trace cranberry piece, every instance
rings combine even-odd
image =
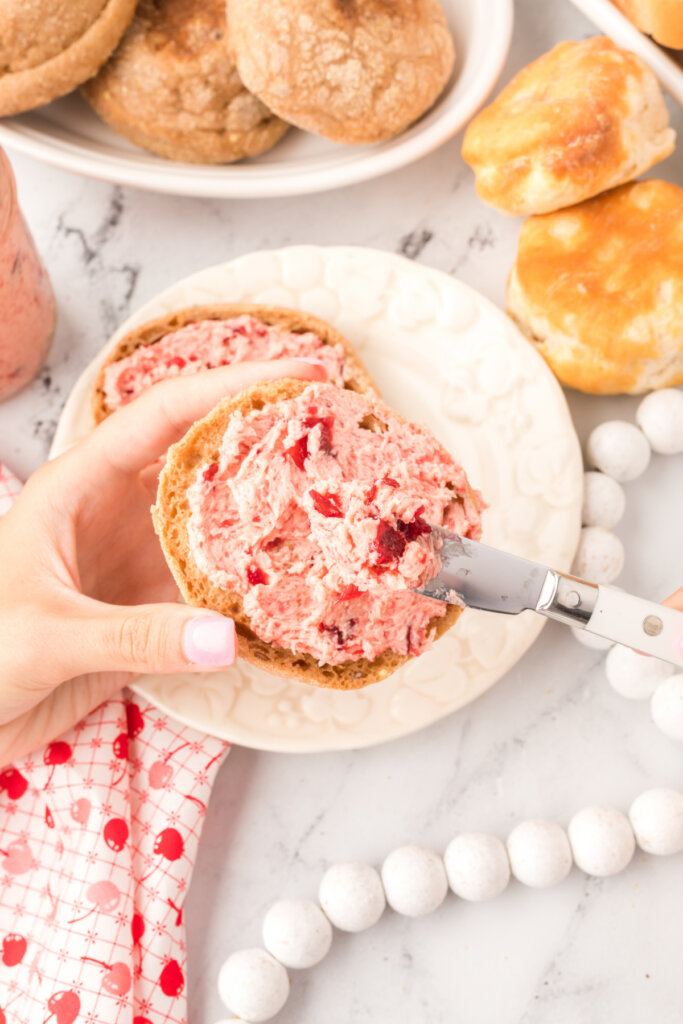
[[[338,596],[338,601],[348,601],[361,596],[362,592],[356,585],[350,584],[341,591]]]
[[[219,466],[217,462],[213,462],[203,471],[203,479],[208,482],[212,481],[218,472]]]
[[[290,447],[284,450],[285,457],[289,457],[298,468],[303,471],[306,458],[308,457],[308,437],[305,435],[300,438]]]
[[[342,518],[343,514],[340,507],[340,500],[338,495],[331,493],[323,495],[313,489],[309,493],[312,499],[314,507],[322,516],[329,518]]]
[[[337,647],[342,647],[344,643],[345,639],[344,635],[339,626],[326,624],[321,622],[318,626],[318,632],[322,635],[328,635],[335,643]]]
[[[186,364],[186,360],[179,356],[175,356],[168,361],[168,367],[176,366],[180,369],[184,368]]]
[[[254,564],[250,564],[247,568],[246,573],[248,582],[251,586],[262,584],[267,584],[268,580],[266,575],[261,568]]]
[[[411,522],[405,522],[400,519],[397,523],[397,528],[403,535],[408,542],[416,540],[419,536],[428,534],[432,531],[429,525],[421,516],[417,515]]]
[[[398,482],[394,479],[387,476],[383,478],[382,483],[394,489],[400,486]]]
[[[395,529],[388,523],[381,521],[378,526],[375,539],[372,543],[371,547],[377,554],[377,563],[384,564],[400,559],[405,549],[407,542],[402,533]]]
[[[332,429],[334,421],[334,416],[318,417],[311,416],[304,419],[303,425],[310,430],[319,425],[321,429],[320,442],[320,448],[323,453],[330,454],[332,450]]]
[[[378,487],[376,483],[373,483],[368,491],[366,495],[366,502],[370,503],[374,502],[377,494]]]

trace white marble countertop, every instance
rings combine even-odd
[[[334,860],[359,859],[378,863],[393,846],[411,840],[442,849],[457,830],[488,829],[503,836],[523,817],[546,816],[566,823],[574,811],[590,803],[611,803],[625,809],[640,791],[654,785],[682,786],[682,748],[656,732],[644,704],[623,701],[605,683],[601,654],[580,647],[563,627],[550,625],[517,668],[474,705],[420,734],[373,750],[316,756],[284,756],[234,749],[216,783],[187,906],[191,1024],[209,1024],[223,1015],[214,989],[218,966],[231,950],[260,943],[260,922],[269,902],[283,894],[314,896],[323,870]],[[254,249],[304,242],[363,244],[399,252],[457,275],[501,304],[519,226],[481,205],[455,140],[430,157],[394,175],[339,192],[290,200],[222,202],[174,198],[107,186],[14,157],[21,202],[52,275],[60,306],[60,328],[46,368],[30,388],[0,407],[0,457],[25,476],[45,458],[62,403],[80,370],[127,314],[162,288],[195,270]],[[451,898],[430,918],[412,921],[387,913],[376,928],[358,937],[337,935],[331,955],[315,971],[295,973],[291,997],[278,1021],[299,1022],[428,1021],[432,1024],[519,1024],[630,1021],[681,1022],[683,861],[638,856],[616,879],[589,880],[577,871],[551,891],[531,891],[515,883],[493,904],[471,905]],[[682,457],[654,459],[644,478],[628,486],[627,514],[617,530],[627,546],[627,564],[619,584],[645,596],[661,597],[683,582]],[[513,46],[503,79],[562,39],[583,37],[594,30],[565,0],[518,0]],[[632,417],[635,401],[569,396],[581,437],[602,418]],[[683,185],[683,146],[655,173]],[[673,124],[683,134],[683,111],[675,110]]]

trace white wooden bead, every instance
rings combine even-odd
[[[650,446],[644,434],[633,424],[626,421],[608,421],[601,424],[592,431],[588,439],[586,450],[588,459],[591,465],[621,483],[634,480],[644,472],[649,464],[651,453]]]
[[[231,955],[221,967],[218,978],[218,993],[224,1005],[237,1016],[255,1024],[271,1019],[284,1005],[289,995],[289,981],[285,968],[265,950],[258,948],[240,950]]]
[[[651,712],[654,722],[664,734],[674,739],[683,740],[683,674],[676,674],[661,682],[657,687],[653,695],[651,703]]]
[[[600,637],[595,634],[591,633],[587,630],[576,626],[571,626],[570,629],[576,640],[586,647],[595,650],[609,650],[613,645],[613,641]]]
[[[266,950],[286,967],[297,969],[305,969],[316,965],[328,954],[332,941],[332,928],[330,922],[317,904],[309,900],[299,899],[283,899],[272,905],[266,915],[263,924],[263,940]]]
[[[608,681],[615,691],[625,698],[634,700],[649,699],[659,683],[674,673],[674,667],[658,659],[644,656],[622,645],[614,645],[607,655],[605,662],[605,670]]]
[[[584,473],[584,481],[582,515],[582,523],[587,526],[596,526],[611,529],[621,520],[625,509],[625,494],[623,489],[615,479],[600,472],[591,471]]]
[[[590,875],[604,877],[618,873],[630,863],[635,849],[635,840],[632,828],[626,816],[615,808],[603,806],[594,806],[579,811],[571,820],[568,829],[569,838],[575,862],[580,869]]]
[[[574,563],[574,573],[590,582],[607,584],[615,580],[622,571],[624,562],[624,549],[621,541],[614,533],[601,527],[583,527]]]
[[[389,854],[382,867],[381,874],[387,901],[396,912],[408,916],[423,916],[438,908],[445,898],[448,888],[447,876],[443,862],[437,854],[430,850],[411,844],[396,849]]]
[[[507,841],[507,847],[512,873],[519,881],[528,886],[536,888],[543,888],[557,884],[567,876],[572,867],[572,858],[570,846],[565,830],[556,823],[539,820],[531,820],[518,824],[510,834]]]
[[[382,915],[386,903],[384,891],[379,874],[372,866],[362,863],[343,863],[332,866],[324,875],[320,885],[319,897],[322,908],[333,925],[343,931],[358,932],[373,926]]]
[[[670,855],[683,851],[683,793],[670,789],[658,788],[646,791],[638,796],[631,806],[629,816],[638,845],[646,852],[658,855]]]
[[[506,888],[510,877],[510,867],[506,848],[498,837],[481,833],[464,833],[456,836],[450,843],[445,851],[444,860],[448,881],[453,892],[462,899],[473,901],[482,901],[495,898]]]
[[[654,451],[661,454],[669,455],[683,452],[683,392],[677,389],[664,389],[650,393],[642,400],[636,413],[636,421]]]

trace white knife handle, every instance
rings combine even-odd
[[[683,612],[632,596],[609,587],[599,586],[597,599],[591,616],[585,627],[590,632],[683,668]]]

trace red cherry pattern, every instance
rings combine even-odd
[[[109,848],[116,852],[121,851],[127,842],[129,835],[129,828],[127,822],[122,818],[111,818],[105,825],[103,831],[103,835],[105,842]]]
[[[72,820],[83,826],[87,825],[91,810],[91,803],[87,798],[83,797],[74,801],[71,806],[70,811]]]
[[[125,995],[131,987],[132,979],[130,971],[127,965],[121,961],[109,964],[94,958],[82,955],[81,960],[94,963],[102,967],[106,972],[102,980],[102,986],[104,990],[114,995]]]
[[[133,915],[131,922],[131,932],[134,945],[139,945],[141,939],[145,931],[145,923],[142,915],[136,912]]]
[[[8,797],[12,800],[19,800],[26,791],[29,782],[19,770],[12,766],[3,770],[0,774],[0,790],[6,792]]]
[[[44,788],[47,788],[51,781],[56,767],[66,764],[72,756],[72,747],[66,741],[57,740],[47,745],[44,752],[43,759],[45,764],[51,768],[50,772]]]
[[[50,1016],[54,1015],[58,1024],[73,1024],[80,1012],[81,1004],[79,996],[73,990],[68,990],[55,993],[48,1000],[47,1007],[50,1012]],[[47,1017],[45,1023],[46,1024],[50,1017]]]
[[[155,999],[178,999],[173,1015],[184,1014],[185,971],[182,942],[183,912],[181,879],[170,873],[151,890],[139,890],[141,902],[132,913],[132,893],[120,872],[130,870],[131,855],[141,856],[136,823],[148,821],[153,827],[154,870],[185,860],[190,868],[198,829],[193,825],[186,845],[183,813],[196,823],[196,812],[188,810],[191,802],[204,814],[210,783],[209,769],[225,755],[211,740],[204,745],[167,726],[155,710],[135,701],[125,702],[126,723],[122,731],[111,724],[120,720],[120,697],[96,709],[72,735],[49,743],[42,753],[46,791],[54,781],[56,789],[47,801],[21,800],[28,791],[33,765],[19,761],[0,770],[0,801],[21,801],[12,820],[12,833],[6,834],[0,814],[0,875],[29,876],[29,883],[20,877],[7,892],[37,892],[28,873],[39,866],[33,853],[40,854],[47,877],[44,882],[45,918],[64,927],[100,914],[96,924],[86,924],[105,942],[123,913],[128,915],[131,931],[117,932],[116,957],[101,959],[88,955],[95,947],[77,945],[86,940],[86,932],[66,933],[62,936],[90,974],[84,988],[71,989],[72,975],[57,973],[49,999],[20,986],[16,998],[38,999],[43,1009],[23,1010],[37,1024],[81,1024],[94,1007],[91,993],[99,991],[132,1014],[132,1024],[151,1024],[149,1012],[168,1012],[166,1002],[156,1006]],[[63,858],[76,857],[67,870],[83,868],[83,905],[71,921],[55,916],[57,905],[50,894],[57,882],[49,852],[56,850]],[[0,930],[0,970],[13,971],[20,981],[35,948],[31,931],[24,935]],[[152,927],[155,935],[161,921],[167,945],[161,961],[149,955],[143,938]],[[83,845],[83,831],[95,821],[100,834],[99,860],[86,866],[81,853],[94,848],[90,841]],[[146,782],[149,790],[164,791],[146,807],[120,801],[132,785],[143,791]],[[11,1022],[12,1010],[4,1003],[0,1009],[0,1024]],[[179,751],[192,745],[192,756],[181,762],[172,760]],[[123,772],[119,780],[111,770],[110,750]],[[90,881],[98,863],[106,867],[106,877]],[[75,781],[80,775],[89,785],[79,793]],[[100,857],[105,844],[117,860]],[[133,755],[132,741],[142,733],[142,738]],[[67,764],[89,772],[66,771]],[[92,720],[99,720],[94,730],[87,732]],[[104,740],[103,751],[91,755]],[[141,998],[143,1014],[135,1012]],[[0,922],[6,908],[0,903]],[[126,956],[126,936],[131,945]]]
[[[161,972],[159,979],[159,983],[162,990],[165,995],[174,997],[178,995],[182,992],[184,985],[184,976],[181,968],[176,959],[171,959],[165,965]]]
[[[2,944],[2,963],[6,966],[10,967],[18,965],[22,961],[27,949],[27,941],[23,936],[16,934],[9,934],[4,937]]]

